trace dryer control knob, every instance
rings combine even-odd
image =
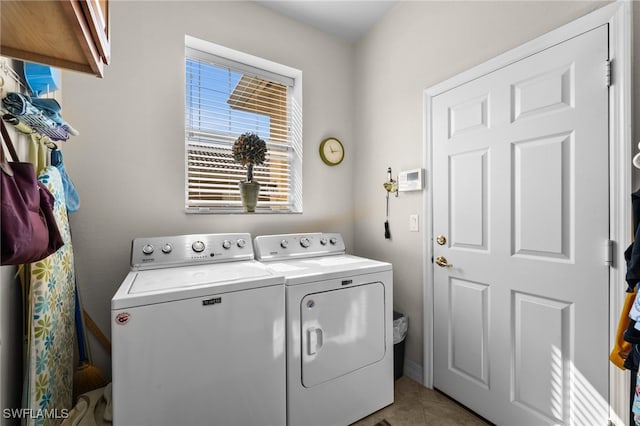
[[[154,248],[153,245],[149,244],[147,244],[143,246],[142,251],[145,255],[149,255],[153,253],[154,252]]]
[[[227,240],[224,240],[222,244],[222,247],[225,249],[229,249],[231,246],[231,241]]]
[[[289,243],[288,242],[287,240],[283,240],[280,242],[280,246],[283,248],[287,248]]]
[[[302,237],[300,241],[300,245],[305,248],[307,248],[311,245],[311,241],[306,237]]]
[[[241,238],[242,239],[238,239],[236,243],[237,243],[237,247],[242,248],[244,248],[246,245],[246,240]]]
[[[337,244],[338,241],[336,237],[332,237],[330,240],[330,243],[333,245]]]
[[[171,253],[172,249],[172,248],[171,244],[167,243],[162,247],[162,252],[166,254],[167,254]]]
[[[199,253],[205,250],[205,246],[204,242],[200,241],[196,241],[192,244],[192,248],[194,252]]]
[[[321,245],[323,245],[323,246],[327,244],[328,243],[328,239],[326,237],[322,237],[320,240]]]

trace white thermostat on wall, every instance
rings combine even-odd
[[[409,170],[400,172],[398,179],[398,191],[415,191],[422,190],[424,186],[424,176],[423,169],[419,169]]]

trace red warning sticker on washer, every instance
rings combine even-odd
[[[123,325],[127,324],[130,318],[130,314],[126,312],[121,312],[117,314],[115,318],[115,323],[119,325]]]

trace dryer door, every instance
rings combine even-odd
[[[385,327],[384,322],[385,312],[384,285],[379,282],[367,284],[323,292],[308,294],[301,300],[301,323],[302,383],[307,389],[379,361],[385,356]]]

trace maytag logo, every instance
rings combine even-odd
[[[220,297],[216,297],[218,298],[213,298],[205,300],[202,301],[203,306],[213,305],[218,304],[222,302],[222,298]]]

